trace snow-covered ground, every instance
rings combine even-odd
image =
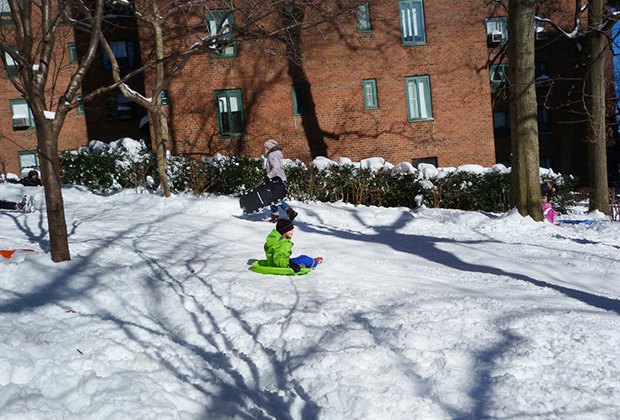
[[[298,277],[263,276],[247,270],[249,261],[263,257],[262,243],[273,226],[257,215],[243,216],[235,198],[176,196],[169,199],[128,190],[109,196],[94,195],[80,187],[65,187],[64,195],[72,261],[57,264],[51,263],[42,189],[0,184],[0,199],[17,198],[26,191],[37,195],[36,213],[0,212],[0,249],[31,248],[35,253],[17,252],[12,259],[0,259],[0,419],[314,419],[465,419],[498,418],[619,419],[620,411],[620,224],[603,221],[593,224],[551,226],[512,213],[504,215],[432,209],[354,207],[346,204],[292,203],[297,211],[294,253],[325,257],[324,263],[310,275]]]

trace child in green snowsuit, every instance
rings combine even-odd
[[[322,262],[322,257],[313,258],[303,255],[294,258],[290,258],[292,251],[293,243],[291,240],[294,228],[293,224],[290,220],[284,219],[278,221],[275,229],[267,236],[264,248],[268,266],[279,267],[290,267],[296,273],[300,271],[301,267],[308,267],[313,268]]]

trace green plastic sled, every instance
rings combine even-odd
[[[311,268],[303,267],[299,272],[295,273],[291,268],[285,267],[278,267],[268,266],[266,260],[258,260],[253,263],[249,269],[254,272],[262,274],[277,275],[303,275],[307,274],[312,270]]]

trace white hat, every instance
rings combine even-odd
[[[270,149],[274,148],[274,147],[278,146],[278,142],[274,139],[268,139],[264,144],[265,148]]]

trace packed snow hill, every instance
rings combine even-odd
[[[517,213],[495,214],[434,209],[356,207],[339,203],[290,203],[299,214],[295,220],[293,255],[324,256],[324,262],[306,276],[278,276],[257,274],[248,269],[252,261],[264,258],[263,245],[273,226],[262,219],[269,213],[243,215],[236,198],[176,196],[167,199],[146,192],[125,190],[109,196],[96,195],[83,188],[66,186],[63,190],[72,261],[51,263],[42,187],[28,190],[35,198],[34,213],[0,212],[0,249],[17,250],[7,258],[0,256],[0,419],[468,419],[495,418],[620,419],[620,226],[599,215],[560,215],[560,219],[593,219],[594,223],[553,225],[521,217]],[[0,198],[19,201],[27,189],[19,185],[0,184]]]

